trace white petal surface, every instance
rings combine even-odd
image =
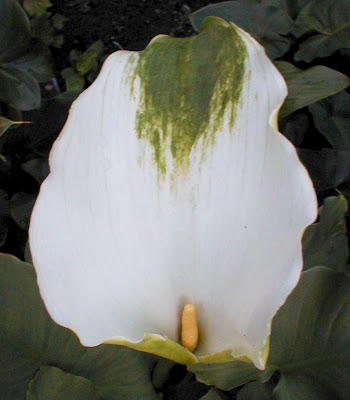
[[[260,353],[267,336],[271,319],[298,281],[302,266],[301,239],[303,231],[316,217],[317,207],[312,184],[292,145],[276,129],[277,111],[286,96],[286,86],[281,76],[266,56],[263,49],[246,33],[217,19],[210,19],[202,35],[221,29],[237,32],[246,50],[244,75],[239,100],[234,111],[234,124],[230,119],[230,108],[226,108],[221,124],[217,125],[213,136],[198,136],[191,147],[185,168],[179,167],[168,136],[160,143],[163,153],[157,156],[157,147],[146,137],[140,137],[137,125],[147,106],[142,99],[142,75],[134,75],[143,53],[119,51],[109,57],[96,81],[73,103],[68,120],[50,155],[50,174],[43,184],[32,217],[30,231],[30,244],[41,293],[49,312],[55,321],[74,330],[84,345],[93,346],[115,336],[138,342],[145,333],[157,333],[178,341],[180,316],[184,303],[196,304],[199,327],[200,340],[196,355],[205,355],[231,349],[234,356],[246,355],[260,368],[265,364]],[[163,48],[183,39],[172,39],[162,36],[152,40],[152,46]],[[205,80],[208,62],[202,50],[196,56]],[[171,79],[163,90],[175,93],[181,84]],[[158,66],[152,73],[167,77],[169,64]],[[188,113],[185,97],[184,114]],[[186,71],[190,66],[180,65]]]

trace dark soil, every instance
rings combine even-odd
[[[159,34],[166,34],[176,37],[191,36],[194,32],[188,18],[189,14],[211,3],[218,3],[222,1],[194,0],[171,0],[167,1],[157,0],[54,0],[53,12],[64,14],[68,19],[65,28],[65,40],[66,52],[75,47],[83,49],[100,38],[111,51],[118,50],[119,46],[128,50],[142,50],[153,37]]]

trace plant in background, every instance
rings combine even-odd
[[[105,47],[101,40],[94,42],[85,52],[83,52],[76,50],[72,50],[69,56],[72,67],[65,68],[61,73],[61,74],[65,81],[66,89],[68,92],[77,90],[80,91],[84,88],[86,83],[84,77],[86,77],[88,82],[92,82],[95,78],[100,67],[99,60],[104,54]]]
[[[0,12],[4,21],[0,29],[0,184],[8,203],[6,217],[1,220],[0,235],[0,244],[6,249],[15,236],[17,243],[14,252],[23,256],[31,211],[37,195],[39,185],[48,173],[47,154],[62,125],[71,102],[85,84],[85,79],[79,76],[83,84],[78,90],[62,94],[53,70],[57,71],[57,66],[52,66],[55,60],[52,56],[52,50],[60,47],[63,40],[62,32],[67,18],[60,14],[48,11],[53,5],[48,1],[25,0],[22,7],[18,1],[5,0],[0,3]],[[82,66],[79,71],[84,67],[91,73],[90,80],[98,67],[94,53],[87,51],[81,55],[78,61]],[[33,123],[30,128],[28,125],[19,127],[29,121]],[[99,52],[104,50],[100,43]],[[17,224],[13,227],[12,220]],[[23,185],[22,180],[28,183]],[[73,89],[68,85],[67,89]]]
[[[8,232],[11,227],[10,215],[21,229],[27,229],[31,210],[35,200],[36,194],[28,194],[15,187],[18,179],[17,163],[21,156],[19,146],[12,145],[10,151],[6,148],[16,134],[21,138],[21,142],[25,142],[26,138],[23,134],[24,125],[29,131],[27,123],[32,121],[32,116],[22,114],[32,110],[38,109],[43,106],[41,90],[47,82],[52,82],[54,77],[49,48],[39,39],[34,37],[30,19],[18,1],[5,0],[0,2],[0,13],[3,22],[0,28],[0,155],[0,185],[7,203],[6,218],[1,218],[0,233],[0,242],[1,246],[6,244]],[[20,247],[19,240],[16,246]],[[19,239],[17,234],[15,239]]]

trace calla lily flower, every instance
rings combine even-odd
[[[42,297],[51,316],[58,323],[75,331],[84,346],[94,346],[103,343],[119,344],[165,357],[184,364],[227,361],[231,359],[250,360],[259,368],[264,368],[267,359],[271,320],[297,283],[302,269],[301,237],[306,226],[313,222],[317,214],[317,202],[311,181],[292,144],[277,131],[278,112],[287,94],[286,84],[261,47],[253,38],[233,24],[212,17],[205,20],[201,34],[193,37],[181,39],[161,35],[153,39],[143,52],[119,51],[108,57],[97,79],[72,105],[68,119],[50,154],[50,174],[42,185],[32,216],[30,228],[30,246]],[[179,336],[182,309],[187,303],[195,306],[199,340],[196,349],[181,346]]]

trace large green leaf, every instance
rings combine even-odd
[[[54,75],[51,60],[51,55],[49,49],[41,43],[37,43],[32,45],[17,58],[6,65],[13,67],[25,72],[29,73],[33,78],[39,82],[45,82],[50,80],[54,78]]]
[[[231,389],[242,385],[248,382],[257,380],[263,382],[265,382],[269,380],[274,372],[268,365],[264,371],[256,369],[252,363],[246,362],[236,361],[234,362],[215,364],[206,364],[202,363],[188,366],[189,370],[195,373],[197,380],[208,385],[213,385],[222,390],[231,390]]]
[[[346,274],[322,267],[316,267],[303,273],[300,283],[277,315],[273,322],[273,337],[271,341],[271,356],[268,364],[278,369],[281,375],[281,379],[275,390],[276,399],[287,400],[335,399],[342,400],[348,399],[350,387],[350,277]]]
[[[298,153],[301,160],[306,167],[311,177],[316,189],[321,191],[336,188],[341,184],[349,180],[350,178],[350,151],[340,151],[327,148],[324,148],[320,150],[312,150],[299,148]]]
[[[239,392],[237,396],[237,400],[271,400],[273,399],[272,394],[272,390],[271,385],[258,382],[254,381],[255,382],[250,382],[245,385]]]
[[[152,372],[152,382],[153,386],[157,389],[161,389],[170,379],[170,375],[172,370],[176,364],[175,362],[164,358],[160,358],[158,362],[156,363],[154,368]]]
[[[270,354],[266,371],[254,370],[251,364],[247,364],[246,370],[251,369],[242,380],[237,380],[234,363],[218,365],[212,364],[205,365],[201,364],[188,367],[196,374],[198,380],[215,386],[221,389],[227,390],[249,381],[254,380],[266,381],[268,371],[279,371],[280,379],[274,391],[274,397],[279,400],[319,400],[328,399],[347,400],[350,388],[350,278],[347,274],[323,267],[315,267],[303,273],[300,282],[273,320]]]
[[[281,9],[286,13],[294,20],[298,15],[301,9],[312,0],[270,0],[270,3]]]
[[[318,102],[310,106],[309,109],[312,114],[315,126],[327,139],[335,150],[344,151],[350,151],[350,94],[345,91],[342,91],[336,95]]]
[[[317,266],[326,266],[338,270],[346,270],[349,255],[348,242],[346,234],[346,226],[345,215],[348,209],[348,205],[344,196],[340,195],[337,197],[330,197],[326,199],[323,206],[319,210],[319,222],[315,223],[307,228],[304,234],[303,240],[304,270]]]
[[[199,32],[204,19],[209,16],[216,16],[228,21],[233,22],[248,32],[265,47],[267,53],[272,60],[283,55],[290,48],[290,41],[285,37],[290,31],[292,27],[292,20],[279,8],[270,4],[270,0],[265,0],[258,2],[251,0],[243,0],[241,1],[229,1],[210,5],[199,10],[190,15],[190,19],[193,26]]]
[[[30,383],[26,398],[26,400],[64,400],[68,399],[81,400],[98,400],[99,398],[94,389],[91,381],[86,378],[67,373],[55,367],[42,366],[34,378]]]
[[[299,37],[307,33],[312,32],[317,34],[310,37],[300,44],[299,49],[295,55],[297,61],[301,60],[309,62],[318,57],[326,57],[330,55],[341,48],[345,48],[350,46],[350,2],[347,0],[332,0],[324,1],[314,0],[307,4],[303,9],[296,20],[297,28],[296,33]]]
[[[0,2],[0,14],[3,22],[0,26],[0,100],[6,103],[12,107],[19,110],[30,110],[40,107],[40,88],[37,81],[46,81],[52,79],[54,75],[52,69],[49,51],[40,44],[31,43],[30,25],[27,15],[19,4],[17,0],[5,0]]]
[[[37,82],[28,72],[9,65],[0,67],[0,100],[19,110],[30,110],[40,107],[41,97],[39,84]]]
[[[17,0],[0,0],[0,7],[0,63],[9,61],[28,44],[30,37],[30,24],[27,15]]]
[[[48,379],[53,379],[55,383],[54,388],[60,391],[60,386],[69,387],[70,393],[75,393],[78,387],[85,391],[87,386],[93,389],[100,399],[107,400],[130,399],[143,399],[150,400],[158,399],[149,379],[154,362],[153,357],[121,347],[104,345],[92,348],[86,348],[81,346],[76,336],[70,331],[56,325],[49,317],[40,297],[33,267],[10,255],[2,254],[0,258],[0,384],[2,400],[18,400],[31,399],[35,399],[35,392],[42,399],[55,398],[59,399],[62,397],[50,397],[47,393]],[[54,366],[62,371],[44,369],[38,370],[45,366]],[[84,378],[89,381],[81,381],[78,377]],[[72,394],[72,398],[82,398]]]
[[[305,70],[301,70],[288,62],[282,61],[276,61],[275,64],[284,77],[288,85],[288,96],[281,110],[280,115],[282,118],[301,108],[309,105],[317,101],[337,93],[349,86],[350,82],[350,79],[343,74],[332,69],[322,66],[316,66]]]
[[[314,155],[305,154],[304,161],[310,172],[317,181],[317,186],[321,188],[334,188],[342,184],[341,189],[344,194],[348,197],[348,190],[344,192],[344,185],[350,186],[347,183],[350,177],[350,96],[346,91],[342,91],[334,96],[327,98],[308,107],[312,115],[315,126],[326,138],[334,150],[326,149],[321,150],[314,158]],[[323,163],[317,165],[320,160]]]

